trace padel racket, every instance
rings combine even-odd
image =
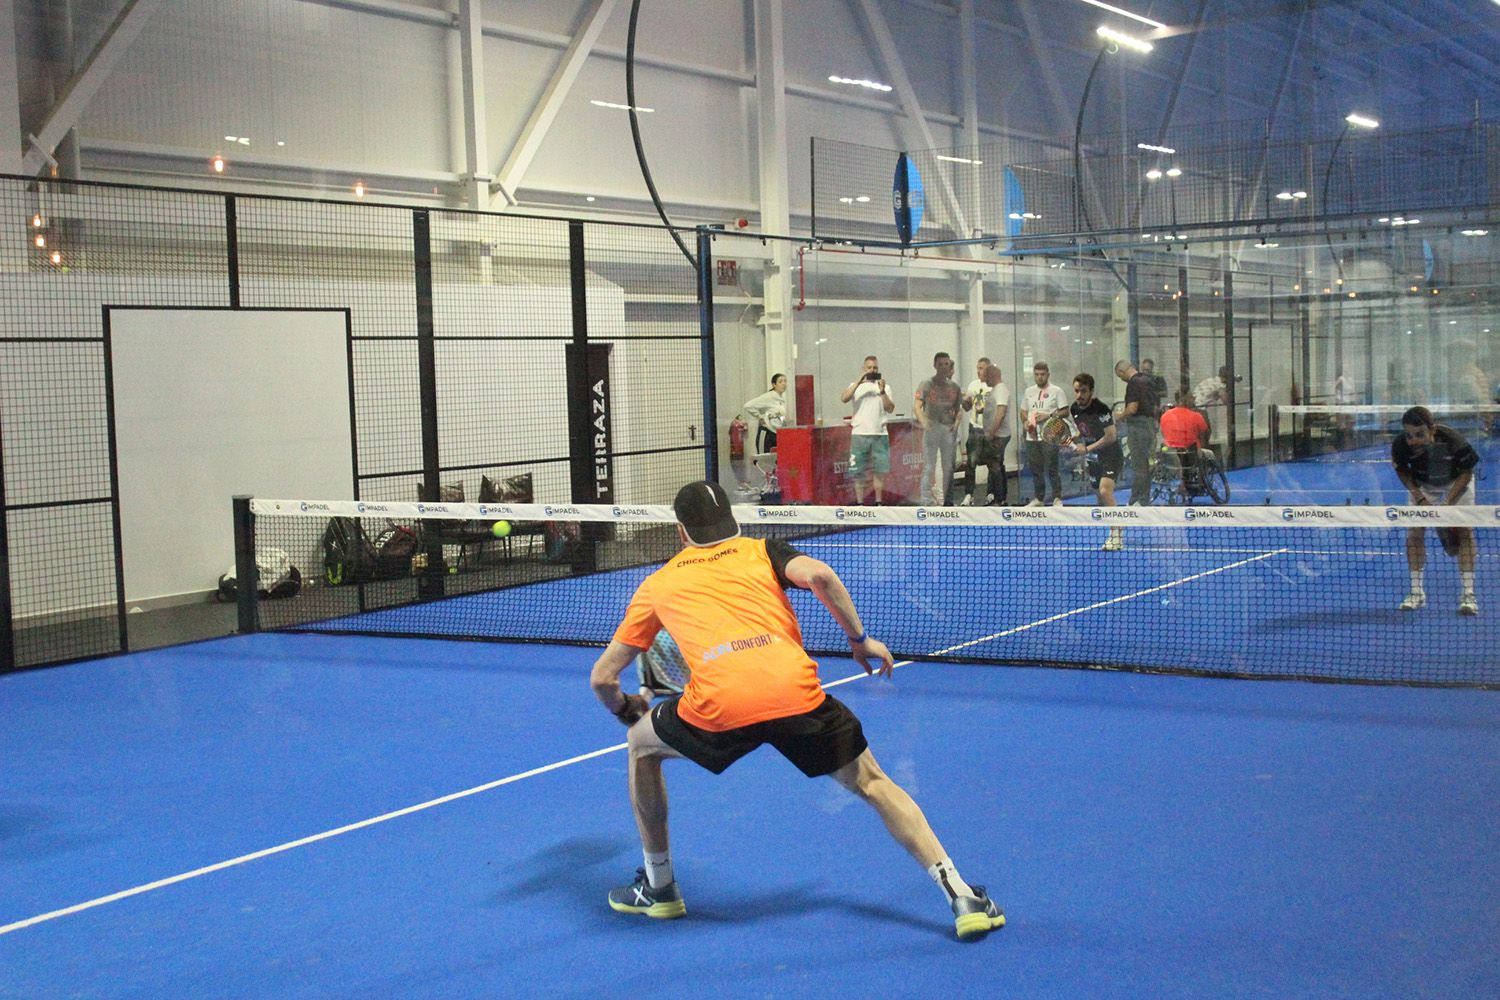
[[[1042,440],[1048,443],[1060,446],[1070,445],[1073,441],[1076,431],[1066,418],[1060,415],[1055,415],[1042,424],[1040,431],[1040,436]]]
[[[676,642],[665,629],[661,629],[649,649],[638,655],[637,664],[640,692],[650,698],[682,693],[692,674]]]

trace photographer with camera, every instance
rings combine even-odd
[[[883,503],[884,476],[890,471],[889,439],[884,425],[885,415],[895,410],[894,400],[880,371],[877,357],[872,355],[865,358],[861,375],[842,392],[841,402],[853,402],[854,411],[851,423],[851,452],[848,472],[853,481],[857,503],[863,504],[866,492],[865,481],[868,475],[873,487],[874,504]]]

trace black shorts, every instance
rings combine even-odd
[[[763,744],[770,744],[809,777],[828,775],[856,759],[868,746],[858,718],[833,696],[825,696],[823,703],[808,713],[770,720],[722,732],[703,730],[681,719],[677,713],[678,698],[658,703],[651,711],[652,724],[662,742],[685,757],[716,774],[722,773],[737,760]]]
[[[1124,463],[1123,451],[1118,449],[1108,449],[1097,452],[1095,456],[1089,456],[1092,460],[1087,463],[1088,472],[1091,483],[1096,489],[1104,476],[1119,482]]]

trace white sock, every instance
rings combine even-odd
[[[972,889],[959,875],[951,859],[946,856],[927,869],[929,875],[948,895],[950,902],[959,895],[970,896],[975,895]]]
[[[1424,574],[1424,570],[1410,570],[1411,588],[1411,592],[1415,594],[1425,594],[1423,578]]]
[[[650,852],[644,852],[645,867],[649,884],[653,888],[660,888],[671,884],[674,880],[673,870],[669,852],[654,853]]]
[[[1460,571],[1462,591],[1465,594],[1472,594],[1475,590],[1475,573],[1472,571]]]

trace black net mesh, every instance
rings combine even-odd
[[[1500,635],[1489,607],[1497,577],[1493,507],[1437,513],[1426,508],[1352,509],[1319,507],[984,511],[737,507],[747,537],[780,537],[835,568],[849,587],[869,631],[901,658],[1076,666],[1366,682],[1489,686],[1500,682],[1500,668],[1491,652]],[[509,508],[508,537],[493,536],[496,508],[468,508],[469,522],[418,516],[412,508],[346,513],[370,546],[368,582],[333,585],[315,571],[298,597],[258,604],[262,628],[599,644],[608,642],[637,584],[681,547],[666,508]],[[324,539],[337,509],[306,509],[306,503],[257,501],[257,552],[278,549],[302,565],[344,567],[350,556]],[[1456,537],[1425,533],[1433,554],[1425,576],[1426,607],[1401,611],[1410,583],[1405,547],[1409,526],[1435,524],[1472,533],[1477,545],[1475,616],[1459,612],[1464,582],[1454,560],[1440,554]],[[463,597],[422,602],[418,585],[431,564],[401,553],[381,562],[392,538],[405,531],[442,542],[448,579],[462,581]],[[793,590],[808,649],[818,655],[847,655],[845,635],[810,594]],[[550,514],[602,519],[607,539],[589,542],[589,522],[527,521]],[[1119,550],[1099,551],[1121,525]],[[460,553],[454,524],[471,533]]]

